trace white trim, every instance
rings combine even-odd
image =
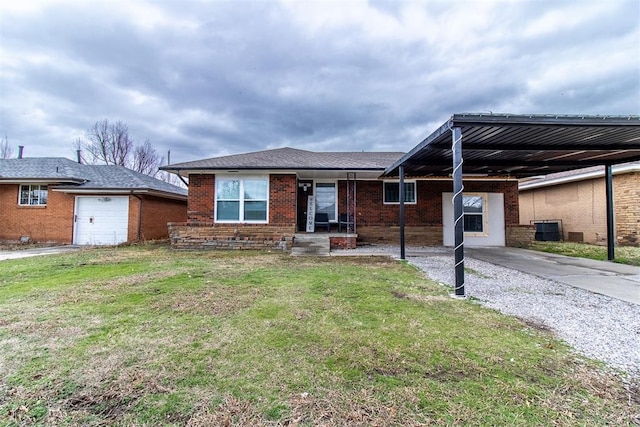
[[[523,181],[519,182],[518,187],[519,190],[527,190],[573,182],[604,177],[605,173],[604,168],[600,169],[601,170],[579,173],[573,175],[561,177],[545,180],[546,179]],[[640,164],[636,163],[636,164],[617,166],[613,166],[612,170],[614,175],[627,173],[640,172]]]
[[[49,184],[36,184],[30,183],[28,184],[20,184],[18,187],[18,206],[27,207],[47,206],[49,197]],[[46,199],[47,203],[42,204],[42,203],[33,204],[29,203],[25,204],[21,203],[22,197],[21,198],[22,192],[22,186],[29,186],[29,194],[31,194],[32,189],[30,188],[35,186],[39,187],[38,191],[42,191],[41,186],[47,186],[46,195]],[[29,196],[29,201],[31,200],[31,196]],[[38,198],[38,202],[40,202],[40,198]]]
[[[463,202],[465,196],[477,197],[478,196],[482,198],[482,212],[483,232],[470,232],[464,231],[464,236],[477,236],[477,237],[489,235],[489,212],[488,193],[484,192],[463,192]],[[479,215],[477,214],[471,214],[474,215]],[[463,210],[464,212],[464,205]]]
[[[385,184],[390,183],[399,185],[399,180],[383,180],[383,205],[399,205],[399,202],[387,202],[386,197]],[[405,200],[404,203],[411,205],[417,204],[417,200],[418,196],[417,191],[417,180],[413,179],[409,180],[404,180],[404,184],[414,184],[414,201],[409,201]]]

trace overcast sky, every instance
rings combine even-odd
[[[129,135],[139,142],[148,139],[165,160],[170,149],[172,163],[285,146],[318,151],[408,151],[455,113],[476,112],[628,115],[640,113],[640,0],[418,1],[133,1],[72,1],[0,0],[0,137],[6,136],[16,155],[19,144],[25,146],[25,157],[61,156],[75,158],[74,141],[98,120],[122,121],[129,125]]]

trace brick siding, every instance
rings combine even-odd
[[[73,234],[74,196],[49,190],[47,204],[43,206],[18,206],[19,184],[1,184],[0,189],[0,215],[2,222],[0,229],[0,241],[19,241],[21,237],[29,237],[31,241],[38,242],[68,244],[72,244]]]
[[[452,192],[452,182],[445,180],[418,180],[416,184],[417,199],[415,204],[405,204],[405,240],[408,245],[443,245],[442,192]],[[383,181],[357,181],[356,230],[360,241],[370,243],[379,243],[384,242],[395,243],[399,242],[399,204],[383,204]],[[464,180],[464,192],[504,193],[504,203],[505,227],[519,224],[519,215],[517,181],[501,179],[479,181],[475,180]],[[346,181],[341,181],[339,187],[339,200],[343,207],[346,203]]]
[[[0,215],[3,220],[3,225],[0,229],[0,241],[19,241],[21,237],[26,236],[35,242],[66,244],[73,244],[74,215],[75,195],[49,190],[47,205],[43,206],[18,206],[19,185],[8,185],[2,184],[0,188]],[[149,240],[166,239],[169,235],[167,223],[171,221],[186,221],[186,206],[184,201],[158,198],[142,195],[142,209],[141,240]],[[128,242],[134,242],[138,240],[138,216],[140,199],[129,195],[128,232]]]
[[[215,175],[199,175],[193,174],[189,176],[189,184],[187,210],[187,222],[190,224],[196,224],[200,222],[205,223],[209,223],[213,222],[214,214],[214,199]]]
[[[141,196],[142,204],[141,241],[166,239],[169,237],[168,222],[185,222],[187,218],[187,208],[185,202],[181,200],[165,199],[152,196]],[[130,215],[134,214],[134,221],[130,222],[129,233],[134,232],[137,234],[137,224],[138,212],[137,205],[140,201],[133,196],[130,201]],[[132,241],[137,240],[137,235],[129,240]],[[134,209],[133,203],[134,199],[137,203]]]
[[[513,225],[506,226],[505,235],[505,241],[506,246],[512,247],[516,247],[525,248],[531,246],[531,245],[535,238],[535,233],[536,229],[534,225],[515,225],[511,224]]]
[[[251,249],[274,250],[290,250],[295,232],[295,226],[280,226],[249,224],[238,224],[226,225],[207,223],[190,224],[186,223],[169,223],[169,233],[171,245],[175,249]]]
[[[213,221],[215,200],[214,193],[215,175],[192,175],[190,180],[187,222],[171,224],[170,237],[173,247],[179,249],[210,248],[238,249],[251,248],[263,249],[288,248],[296,228],[297,179],[294,174],[270,176],[269,225],[241,224],[217,224]],[[405,204],[405,234],[407,243],[413,245],[442,245],[442,192],[452,192],[452,182],[445,180],[417,180],[417,204]],[[399,206],[395,204],[383,205],[383,180],[357,181],[357,199],[356,220],[358,240],[371,243],[382,242],[396,243],[399,239]],[[517,225],[519,220],[517,188],[517,181],[500,179],[480,181],[464,181],[466,192],[504,193],[506,226]],[[338,195],[339,213],[346,213],[342,207],[346,205],[346,181],[342,180],[338,182]],[[353,246],[351,241],[339,241],[334,239],[333,246]]]
[[[534,189],[521,191],[519,196],[520,200],[520,220],[522,224],[528,224],[532,221],[551,220],[562,220],[562,229],[563,239],[568,240],[569,233],[582,233],[583,242],[601,244],[606,242],[606,205],[605,178],[590,179]],[[616,240],[618,244],[636,246],[640,244],[640,173],[635,172],[614,175],[613,180],[615,219],[614,218]]]
[[[383,181],[357,181],[357,199],[356,220],[358,230],[362,226],[390,226],[399,225],[399,204],[383,204]],[[442,226],[442,192],[452,192],[452,182],[443,180],[422,180],[417,182],[417,199],[415,204],[405,204],[405,226]],[[513,180],[496,179],[483,181],[464,181],[464,192],[504,193],[505,224],[519,224],[517,181]],[[339,188],[339,198],[341,206],[346,205],[346,181],[340,181]]]
[[[615,223],[617,243],[623,245],[636,246],[640,246],[640,172],[621,174],[614,177],[614,194],[615,216]]]
[[[169,228],[170,239],[173,249],[237,249],[290,250],[296,226],[297,180],[296,176],[292,174],[285,175],[269,175],[269,224],[232,224],[214,223],[215,195],[214,191],[215,175],[190,175],[188,206],[188,215],[186,223],[172,223]]]

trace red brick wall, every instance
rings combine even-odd
[[[296,175],[270,175],[269,225],[290,226],[296,226],[297,183]]]
[[[234,224],[214,223],[215,195],[215,175],[190,175],[187,223],[173,222],[170,226],[170,239],[173,247],[179,249],[191,248],[244,249],[290,249],[296,223],[297,179],[295,174],[287,175],[269,175],[269,224]]]
[[[357,207],[356,212],[357,227],[364,226],[394,226],[399,225],[399,204],[383,204],[383,181],[357,181]],[[405,204],[405,226],[442,226],[442,192],[452,192],[452,182],[441,180],[422,180],[417,182],[417,204]],[[471,192],[504,193],[505,213],[505,225],[519,224],[518,201],[517,180],[496,180],[474,181],[464,181],[464,192]],[[342,206],[346,206],[346,181],[339,181],[339,212],[343,214]]]
[[[294,174],[288,175],[270,175],[269,182],[270,195],[269,202],[269,225],[296,225],[296,202],[297,180]],[[215,175],[190,175],[189,186],[187,222],[192,226],[199,223],[210,224],[214,222],[215,199]]]
[[[194,174],[189,176],[188,204],[187,205],[187,222],[190,224],[196,224],[201,222],[205,223],[209,223],[213,222],[214,214],[214,201],[215,175],[198,175]]]
[[[186,202],[180,200],[166,199],[150,196],[141,196],[143,202],[142,209],[141,240],[150,240],[165,239],[169,237],[168,222],[185,222],[187,219],[187,209]],[[133,213],[136,217],[134,222],[130,222],[129,233],[133,230],[137,235],[137,215],[138,217],[137,202],[134,210],[133,200],[139,200],[135,197],[132,197],[130,203],[130,215]]]
[[[41,242],[55,242],[65,244],[72,244],[73,234],[74,196],[49,190],[47,206],[18,206],[18,200],[19,184],[1,184],[0,189],[0,216],[2,223],[0,227],[0,240],[17,241],[23,236],[28,236],[32,241]]]
[[[11,241],[17,241],[23,236],[28,236],[32,241],[65,244],[73,244],[74,209],[75,195],[67,194],[49,190],[48,195],[48,201],[46,206],[18,206],[18,199],[19,185],[0,185],[0,213],[3,223],[0,227],[0,240]],[[186,221],[186,205],[184,201],[165,199],[148,196],[141,196],[143,203],[142,213],[143,219],[141,230],[142,240],[148,240],[168,238],[169,233],[167,223],[173,221]],[[129,195],[129,215],[128,242],[134,242],[138,240],[138,209],[140,200],[136,197]]]

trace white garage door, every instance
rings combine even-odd
[[[129,197],[88,197],[80,196],[76,197],[75,210],[74,243],[80,245],[113,245],[127,242],[128,221],[129,201]]]

